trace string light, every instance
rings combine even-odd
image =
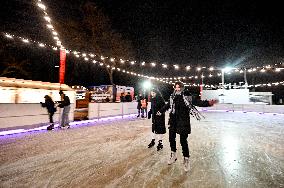
[[[21,40],[25,43],[29,43],[29,40],[25,39]]]
[[[13,36],[9,34],[5,34],[6,37],[12,39],[13,39]]]
[[[173,65],[175,69],[179,69],[179,66],[177,65]]]
[[[35,43],[42,47],[43,47],[47,46],[52,48],[53,50],[57,50],[58,48],[56,47],[35,41],[30,40],[22,37],[17,37],[13,35],[6,33],[4,35],[9,38],[13,39],[14,38],[19,39],[26,43],[28,42]],[[164,82],[164,80],[172,80],[173,78],[165,78],[151,77],[149,76],[127,71],[128,73],[129,74],[141,77],[145,77],[146,78],[148,77],[155,80],[165,83],[169,81]],[[196,79],[200,78],[196,75],[197,76],[190,76],[184,77],[186,76],[180,77],[174,77],[174,81],[175,80],[186,80],[186,78],[191,79],[194,77]],[[78,53],[80,53],[80,52],[70,50],[66,50],[66,53],[70,53],[72,51],[72,55],[73,53],[77,58],[81,57]],[[85,57],[88,56],[84,53],[85,54],[82,54],[82,58],[86,61],[89,61],[89,58]],[[112,70],[116,70],[120,71],[122,70],[120,68],[112,67]],[[270,83],[271,86],[277,85],[281,85],[281,83],[277,82],[279,83],[272,84],[274,83]],[[278,72],[282,70],[283,68],[276,68],[275,71]],[[92,61],[95,65],[97,62],[96,60],[92,60]],[[213,77],[213,75],[211,73],[207,76],[209,77]],[[99,65],[101,66],[105,65],[105,64],[101,62]],[[221,76],[221,72],[216,75]],[[253,71],[253,69],[249,69],[249,71]],[[203,75],[202,78],[203,78],[207,77]],[[111,67],[110,66],[106,64],[107,67]],[[260,69],[263,71],[264,69],[265,68]],[[123,72],[125,72],[125,70],[121,71]],[[268,66],[266,67],[271,67],[272,66]],[[90,56],[92,55],[90,54],[89,54]],[[272,68],[268,68],[270,69]],[[266,86],[268,86],[267,84]]]
[[[58,34],[55,30],[53,25],[51,23],[51,19],[47,12],[47,8],[43,3],[41,0],[38,0],[37,6],[42,10],[44,20],[48,23],[46,24],[47,28],[51,30],[51,34],[55,37],[53,37],[56,43],[56,45],[63,49],[64,49],[64,48],[61,41],[60,40],[58,36]]]
[[[47,10],[47,7],[43,4],[41,0],[38,0],[37,6],[42,10],[44,15],[44,19],[48,22],[47,27],[52,30],[52,34],[56,36],[59,34],[55,31],[55,30],[52,24],[51,23],[51,19],[46,10]],[[59,37],[57,38],[53,38],[56,40],[56,44],[62,48],[63,47],[61,42],[59,38]],[[179,68],[183,66],[178,65],[173,65],[174,69],[181,69]],[[152,67],[155,67],[159,65],[159,63],[155,63],[155,65],[152,63],[151,62]],[[212,66],[208,68],[210,71],[216,70]],[[134,65],[136,61],[130,61],[131,65]],[[184,69],[188,71],[190,69],[187,65]],[[167,68],[167,66],[163,64],[161,64],[163,68]],[[144,62],[140,64],[143,66],[145,66],[146,63]],[[270,64],[269,66],[268,64],[267,69],[271,68]],[[124,63],[125,61],[121,59],[121,63]],[[256,71],[256,69],[254,68],[252,68],[252,71]],[[198,72],[199,71],[202,69],[198,68]],[[208,67],[203,67],[204,69],[208,69],[206,68]],[[104,58],[101,59],[104,60]],[[112,58],[111,61],[113,61]],[[240,73],[242,73],[241,71]]]

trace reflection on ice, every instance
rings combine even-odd
[[[222,166],[228,176],[228,178],[231,178],[237,175],[241,169],[241,167],[239,161],[240,156],[239,151],[239,144],[238,138],[229,133],[228,134],[223,136],[221,142],[222,145],[220,153],[222,154],[221,163],[222,161],[223,166]]]
[[[0,176],[1,180],[0,187],[55,187],[95,187],[151,187],[161,187],[165,188],[176,187],[192,187],[245,188],[258,187],[256,188],[284,187],[284,136],[284,121],[283,116],[253,113],[217,112],[204,112],[206,118],[198,122],[192,118],[192,133],[188,139],[190,150],[190,159],[191,169],[188,173],[184,173],[181,147],[177,137],[177,162],[168,166],[167,161],[170,155],[170,148],[167,135],[164,136],[164,149],[157,153],[156,148],[148,149],[147,146],[150,140],[151,120],[133,118],[129,121],[120,117],[111,119],[100,119],[100,123],[96,121],[87,121],[89,126],[73,125],[77,128],[61,131],[43,132],[39,134],[30,134],[20,137],[0,137]],[[91,126],[102,124],[106,126]]]

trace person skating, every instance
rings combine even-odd
[[[58,102],[61,103],[57,106],[64,109],[63,110],[60,121],[60,128],[70,128],[69,121],[70,104],[70,100],[68,96],[63,93],[63,91],[60,91],[59,93],[61,97],[61,101]]]
[[[136,101],[137,99],[137,107],[138,113],[137,118],[140,117],[141,109],[142,111],[141,106],[142,106],[141,102],[143,98],[141,93],[139,93],[139,96],[138,94]]]
[[[152,139],[148,147],[149,148],[153,147],[155,144],[155,139],[157,138],[158,140],[157,151],[161,150],[163,147],[162,141],[163,135],[164,134],[166,133],[165,120],[165,115],[164,113],[159,116],[158,117],[157,113],[165,104],[164,100],[161,95],[158,94],[157,90],[153,89],[151,92],[151,108],[148,113],[148,119],[152,118]]]
[[[141,101],[141,117],[143,118],[147,118],[147,110],[148,102],[147,97],[143,97]]]
[[[190,158],[188,144],[187,140],[188,136],[191,132],[190,115],[194,116],[199,120],[201,119],[201,115],[195,107],[194,105],[204,107],[213,105],[215,103],[212,101],[192,100],[192,97],[189,92],[184,90],[184,85],[180,82],[176,82],[174,86],[174,91],[170,98],[170,102],[165,105],[156,115],[161,115],[170,108],[169,121],[169,139],[171,151],[171,155],[168,164],[170,165],[174,163],[177,159],[176,150],[176,134],[180,134],[180,142],[182,149],[184,160],[184,171],[188,171],[190,167],[189,164],[189,156]]]
[[[43,97],[45,98],[45,102],[43,104],[41,101],[41,106],[47,108],[47,113],[48,111],[50,125],[47,128],[47,130],[51,130],[54,129],[54,125],[53,116],[56,111],[56,109],[54,105],[54,102],[50,96],[46,95]]]

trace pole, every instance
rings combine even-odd
[[[222,87],[224,90],[224,72],[225,72],[223,68],[222,70]]]
[[[245,89],[247,89],[248,83],[247,82],[246,69],[245,67],[244,70],[244,77],[245,85]]]
[[[200,99],[202,96],[203,88],[204,76],[203,78],[203,73],[202,71],[201,80],[200,93]]]

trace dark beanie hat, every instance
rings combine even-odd
[[[181,87],[179,88],[184,88],[184,84],[182,82],[178,81],[179,82],[175,82],[174,86],[179,85]]]

